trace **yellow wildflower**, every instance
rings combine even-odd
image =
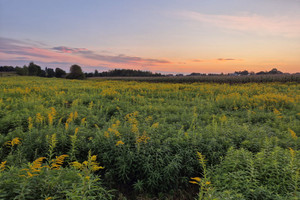
[[[116,146],[123,145],[125,143],[123,141],[119,140],[118,142],[117,140]]]
[[[53,159],[51,162],[51,169],[57,170],[61,169],[60,168],[63,164],[65,158],[69,156],[67,155],[62,155],[58,157],[56,155],[56,159]]]
[[[53,118],[54,118],[50,112],[48,115],[48,122],[50,126],[53,125]]]
[[[138,137],[137,136],[136,142],[139,143],[145,143],[146,144],[150,138],[150,137],[147,136],[146,131],[144,131],[143,135]]]
[[[30,164],[28,168],[22,169],[25,171],[27,171],[28,178],[33,176],[37,176],[38,174],[35,173],[37,172],[41,172],[39,171],[43,168],[42,165],[43,160],[47,158],[44,157],[41,157],[37,159],[32,163]]]
[[[81,126],[83,126],[85,124],[86,118],[82,118],[81,122]]]
[[[71,123],[72,122],[74,117],[73,114],[74,113],[70,113],[69,117],[66,122],[69,123]]]
[[[105,131],[104,134],[105,137],[108,138],[110,137],[109,132]]]
[[[199,182],[201,181],[201,178],[199,177],[191,177],[192,180]]]
[[[9,146],[13,146],[12,147],[16,145],[21,144],[20,138],[19,137],[15,137],[17,138],[13,138],[11,141],[7,141],[5,144]]]
[[[54,117],[56,115],[56,111],[54,107],[49,108],[51,109],[51,115]]]
[[[70,164],[77,169],[80,169],[78,170],[82,169],[82,164],[77,161],[73,162]]]
[[[104,169],[104,167],[98,165],[100,164],[96,162],[97,156],[95,155],[91,156],[91,151],[89,151],[89,153],[88,160],[83,162],[84,163],[80,163],[76,161],[71,163],[71,165],[77,169],[81,170],[86,171],[94,172],[100,170],[100,169]]]
[[[291,156],[294,158],[295,156],[295,151],[291,148],[289,148]]]
[[[39,113],[37,113],[36,116],[36,123],[38,124],[42,124],[44,119],[42,115]]]
[[[5,170],[5,165],[7,162],[8,161],[3,161],[2,163],[1,161],[0,168],[0,172]]]
[[[69,124],[67,123],[65,123],[65,130],[68,130],[69,126]]]
[[[20,138],[16,137],[17,138],[12,139],[11,144],[11,146],[13,146],[21,143]]]
[[[296,134],[293,130],[289,129],[288,129],[291,134],[292,138],[296,140],[298,138]]]
[[[33,124],[32,119],[30,116],[28,119],[28,128],[30,131],[33,127]]]
[[[151,127],[154,128],[158,128],[159,124],[159,122],[154,123]]]
[[[78,112],[76,110],[74,113],[74,119],[77,119],[78,116]]]
[[[75,134],[76,136],[79,130],[78,126],[75,130]]]

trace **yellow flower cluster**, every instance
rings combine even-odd
[[[50,111],[52,112],[48,113],[48,122],[49,126],[52,126],[53,125],[53,121],[56,115],[56,111],[54,107],[49,108],[52,110]]]
[[[103,169],[105,168],[101,166],[100,167],[98,162],[96,162],[97,158],[97,156],[95,155],[91,156],[91,152],[89,150],[89,153],[88,160],[81,163],[77,161],[71,163],[74,168],[84,171],[93,172],[97,171],[101,169]]]
[[[22,171],[26,171],[28,173],[25,175],[21,175],[24,176],[28,178],[39,175],[38,172],[40,172],[43,167],[42,164],[44,159],[46,159],[46,157],[41,157],[37,159],[32,163],[30,164],[28,168],[22,169]]]
[[[103,91],[99,94],[105,97],[114,97],[120,94],[120,93],[111,88],[109,88],[102,90]]]
[[[296,134],[293,130],[289,129],[289,131],[291,135],[291,136],[294,140],[298,140],[296,139],[298,138]]]
[[[44,117],[39,113],[36,114],[35,122],[38,124],[43,124],[44,120]]]
[[[138,124],[138,120],[136,118],[138,115],[138,111],[136,111],[132,113],[126,115],[125,118],[131,125],[131,132],[137,134],[139,133]]]
[[[60,168],[63,164],[65,158],[69,156],[67,155],[62,155],[60,156],[56,156],[56,158],[51,161],[51,166],[50,168],[55,170],[59,170]]]
[[[86,118],[82,118],[81,120],[81,124],[79,125],[84,126],[86,122]]]
[[[119,140],[118,142],[117,140],[116,146],[123,145],[125,143],[121,140]]]
[[[0,168],[0,172],[4,171],[5,169],[5,165],[7,162],[8,161],[3,161],[2,163],[1,161]]]
[[[117,121],[109,127],[107,131],[104,132],[104,136],[107,138],[108,138],[112,135],[115,135],[116,137],[120,137],[121,135],[119,131],[118,130],[119,124],[120,126],[120,122],[119,120],[115,120]]]
[[[28,119],[28,128],[30,131],[33,127],[33,124],[32,119],[30,116]]]
[[[20,138],[19,137],[15,137],[17,138],[13,138],[11,141],[7,141],[5,144],[9,146],[13,146],[12,147],[16,145],[21,144]]]
[[[144,132],[142,136],[138,136],[136,140],[137,143],[145,143],[146,144],[150,138],[150,136],[149,138],[144,130]]]

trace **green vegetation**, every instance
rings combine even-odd
[[[227,83],[231,84],[244,83],[263,83],[280,82],[284,83],[289,82],[295,82],[300,83],[300,74],[285,74],[283,75],[260,75],[238,76],[221,75],[201,76],[176,76],[154,77],[107,77],[91,78],[94,79],[111,80],[134,81],[144,82],[163,83],[197,83],[201,82],[206,83]]]
[[[300,134],[299,83],[251,83],[239,84],[195,83],[175,84],[105,80],[86,80],[48,79],[36,77],[2,77],[0,83],[0,199],[133,199],[240,199],[298,199],[300,195]]]

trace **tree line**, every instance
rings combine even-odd
[[[22,67],[15,66],[17,67],[9,66],[0,66],[0,72],[14,72],[19,75],[22,76],[35,76],[52,78],[53,77],[59,78],[78,79],[85,79],[85,75],[82,70],[80,66],[76,65],[72,65],[70,68],[70,73],[65,73],[67,72],[60,68],[51,69],[53,68],[48,68],[46,67],[44,71],[39,65],[38,65],[33,62],[30,62],[28,66],[25,65]]]
[[[58,78],[79,79],[84,79],[87,77],[158,77],[173,76],[173,74],[166,74],[164,75],[160,73],[153,73],[149,71],[145,71],[129,69],[115,69],[107,71],[102,72],[98,72],[98,70],[88,73],[84,73],[79,65],[72,65],[70,68],[70,74],[60,68],[56,68],[54,69],[45,67],[45,71],[38,65],[31,61],[28,66],[24,65],[23,67],[4,66],[0,66],[0,72],[13,72],[19,75],[24,76],[31,76],[50,77],[48,78],[54,77]],[[238,71],[233,72],[235,73],[223,74],[224,73],[218,74],[214,74],[196,73],[194,72],[190,74],[186,75],[180,74],[176,74],[175,76],[237,76],[258,75],[275,75],[282,74],[284,73],[274,68],[269,71],[261,71],[257,73],[251,72],[246,71],[248,70]]]
[[[47,66],[44,71],[40,66],[32,62],[30,62],[28,66],[26,65],[25,65],[22,67],[15,66],[17,67],[9,66],[0,66],[0,72],[14,72],[19,75],[24,76],[32,76],[49,77],[49,78],[53,77],[62,78],[66,77],[67,74],[63,69],[59,68],[55,68],[55,70],[51,68],[47,68]]]
[[[67,72],[60,68],[51,69],[53,68],[48,68],[46,67],[44,71],[40,66],[32,62],[30,62],[28,66],[24,65],[23,67],[4,66],[0,66],[0,72],[14,72],[19,75],[24,76],[31,76],[50,77],[48,78],[55,77],[59,78],[78,79],[84,79],[87,77],[154,77],[163,76],[162,74],[158,73],[153,73],[149,71],[134,70],[128,69],[116,69],[103,72],[98,72],[98,70],[95,70],[93,74],[93,72],[87,73],[83,73],[83,72],[80,66],[75,64],[70,67],[70,73],[65,73]]]

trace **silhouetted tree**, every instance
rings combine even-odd
[[[145,77],[162,76],[160,73],[157,73],[153,74],[152,72],[148,71],[135,70],[127,69],[115,69],[107,72],[102,72],[98,74],[98,76],[103,77],[118,77],[122,76],[131,77],[139,77],[137,76]]]
[[[55,73],[53,69],[51,68],[47,68],[47,66],[45,70],[46,72],[46,76],[50,78],[55,76]]]
[[[28,74],[28,68],[25,64],[23,67],[23,68],[17,66],[15,69],[16,73],[17,74],[23,76],[29,75]]]
[[[272,74],[282,74],[282,72],[277,70],[278,69],[274,68],[267,73]]]
[[[41,70],[39,74],[40,77],[46,77],[47,75],[45,70]]]
[[[95,70],[94,75],[95,77],[99,76],[99,74],[98,70]]]
[[[267,74],[267,72],[261,71],[255,74],[258,75],[263,75]]]
[[[66,78],[71,79],[84,79],[85,77],[84,73],[82,71],[81,67],[78,65],[72,65],[70,68],[70,72],[67,76]]]
[[[0,66],[0,72],[11,72],[15,71],[15,68],[12,66]]]
[[[242,71],[239,73],[242,75],[248,75],[250,73],[246,70]]]
[[[56,68],[55,71],[55,77],[57,78],[61,78],[66,76],[66,72],[63,70],[59,68]]]
[[[42,72],[41,67],[37,65],[32,62],[31,61],[28,67],[28,75],[33,76],[40,76]]]

